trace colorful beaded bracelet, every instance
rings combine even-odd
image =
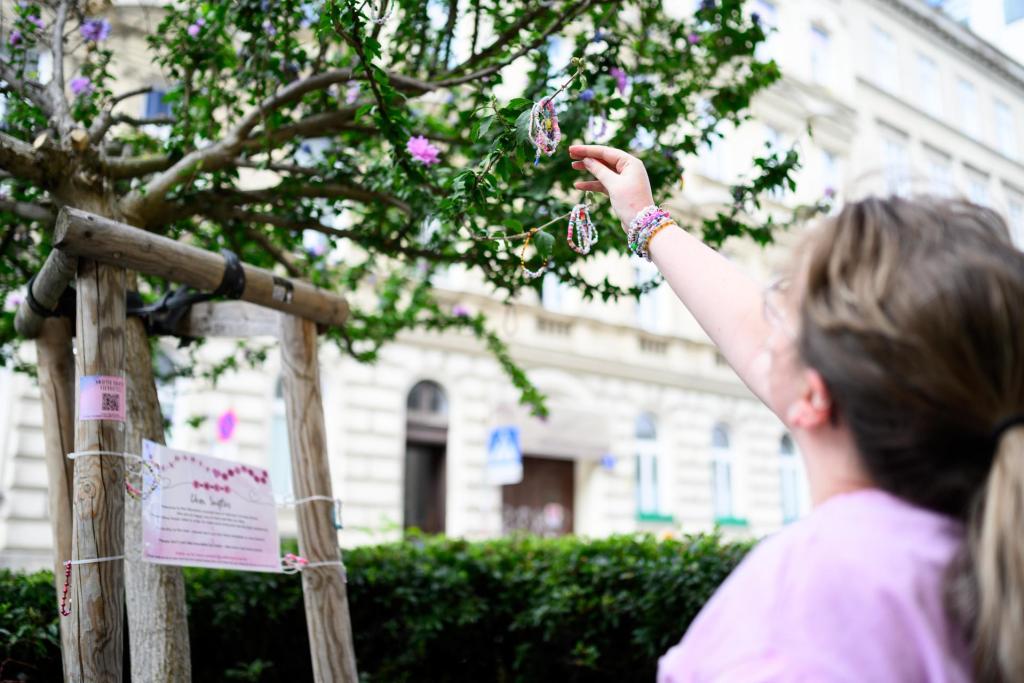
[[[584,204],[578,204],[571,210],[567,232],[567,241],[570,248],[580,255],[587,255],[598,240],[598,231],[591,218],[588,205]],[[574,231],[576,239],[574,241]]]

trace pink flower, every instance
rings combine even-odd
[[[690,33],[688,36],[688,42],[692,45],[697,44],[700,40],[700,35],[696,33]]]
[[[610,73],[615,80],[620,94],[625,94],[628,83],[628,77],[625,71],[619,67],[613,67],[610,71]]]
[[[12,45],[17,45],[21,42],[22,38],[22,33],[16,29],[11,31],[9,38],[9,43]]]
[[[189,36],[194,38],[199,35],[201,28],[198,23],[193,23],[187,28],[187,32]]]
[[[90,93],[93,89],[93,85],[90,79],[84,76],[79,76],[72,79],[70,83],[70,89],[75,96],[79,96]]]
[[[421,162],[425,165],[439,163],[438,156],[440,152],[438,148],[431,144],[429,140],[422,136],[418,136],[409,138],[407,145],[407,150],[415,159]]]

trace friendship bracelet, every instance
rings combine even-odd
[[[598,243],[598,231],[591,218],[588,204],[578,204],[571,210],[567,233],[567,243],[572,250],[581,255],[585,255],[589,253],[594,244]],[[574,230],[578,241],[574,241]]]
[[[650,246],[654,238],[661,232],[667,228],[678,225],[673,220],[668,219],[651,231],[644,245],[641,255],[644,258],[649,262],[653,261],[650,254]]]
[[[530,116],[529,138],[536,148],[535,165],[539,164],[540,158],[542,153],[549,157],[553,155],[558,148],[561,138],[561,133],[556,110],[551,98],[545,98],[534,104]]]
[[[339,560],[329,560],[312,562],[301,556],[291,553],[287,553],[282,559],[282,572],[288,574],[295,574],[310,569],[328,566],[340,566],[342,570],[343,581],[347,584],[347,570],[343,561]]]
[[[71,579],[71,567],[74,565],[84,565],[125,559],[124,555],[113,556],[89,559],[69,560],[63,562],[65,569],[65,577],[59,609],[61,617],[66,617],[71,615],[71,601],[68,597]]]
[[[295,500],[286,498],[278,504],[288,507],[294,507],[308,502],[319,501],[329,502],[333,503],[331,511],[331,520],[332,524],[337,531],[343,529],[342,519],[341,513],[343,504],[341,499],[322,495],[312,495],[307,497]]]
[[[535,271],[529,270],[526,265],[526,251],[533,237],[539,230],[539,228],[534,228],[529,231],[523,246],[520,257],[521,261],[520,265],[524,276],[528,280],[532,280],[538,278],[547,271],[550,260],[546,261],[544,265],[539,269]]]

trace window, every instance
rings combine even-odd
[[[810,62],[811,74],[811,80],[816,84],[827,85],[829,81],[830,55],[830,34],[822,28],[817,26],[811,26],[811,58]]]
[[[958,80],[957,89],[957,93],[960,110],[960,122],[961,130],[968,135],[976,138],[980,136],[980,123],[978,112],[977,94],[974,85],[962,78]]]
[[[711,437],[712,459],[712,502],[714,518],[718,520],[734,519],[734,512],[732,482],[732,457],[728,427],[722,424],[718,424],[713,428]]]
[[[158,89],[152,89],[146,96],[144,106],[144,118],[151,118],[161,116],[171,116],[171,106],[169,102],[165,100],[166,92]]]
[[[1004,102],[997,100],[995,104],[996,135],[998,147],[1001,153],[1012,159],[1017,159],[1019,155],[1018,141],[1015,120],[1010,106]]]
[[[1024,0],[1004,0],[1004,18],[1006,24],[1010,24],[1024,18]]]
[[[930,148],[925,149],[927,173],[929,186],[929,192],[943,196],[950,196],[954,194],[954,186],[952,172],[952,162],[950,157],[941,151]]]
[[[781,503],[784,523],[788,523],[798,518],[801,513],[800,486],[800,470],[798,457],[791,437],[787,434],[782,436],[779,446],[780,467]]]
[[[934,116],[940,116],[942,112],[942,99],[940,75],[938,66],[934,60],[922,54],[918,54],[918,82],[920,102],[925,111]]]
[[[278,379],[276,384],[271,415],[269,449],[269,468],[272,490],[276,497],[291,496],[293,491],[291,464],[285,403],[283,397],[283,385],[282,380]]]
[[[637,462],[636,488],[638,516],[642,519],[646,517],[666,517],[666,497],[663,492],[661,479],[664,478],[664,473],[659,473],[659,453],[657,435],[657,426],[655,417],[649,413],[642,413],[636,420],[635,431]]]
[[[662,291],[660,285],[639,297],[636,310],[638,326],[645,331],[656,334],[663,334],[667,329],[667,317],[662,305],[663,300]],[[654,264],[644,261],[638,261],[635,268],[635,282],[637,287],[644,286],[659,277],[658,270]]]
[[[971,202],[981,205],[986,206],[990,204],[989,191],[989,180],[988,176],[981,172],[970,169],[966,171],[967,177],[967,195]]]
[[[897,131],[883,127],[882,140],[882,161],[886,192],[893,195],[906,195],[909,191],[909,157],[907,140],[905,135]]]
[[[893,37],[887,32],[877,26],[873,26],[872,30],[873,58],[873,71],[878,86],[893,92],[899,89],[899,69],[897,47]]]

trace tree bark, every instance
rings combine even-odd
[[[280,337],[284,396],[286,407],[295,497],[299,499],[317,495],[332,497],[318,363],[316,326],[314,322],[283,314]],[[315,683],[357,683],[358,679],[343,567],[338,564],[306,568],[302,573],[303,594]],[[317,500],[297,506],[300,554],[311,563],[339,561],[341,557],[336,534],[329,512],[333,502]]]
[[[73,565],[70,627],[72,634],[72,650],[68,655],[69,680],[75,683],[120,683],[122,679],[124,592],[124,561],[115,558],[124,554],[124,458],[111,455],[80,455],[75,458],[72,550],[73,560],[104,560],[99,562]],[[77,283],[77,340],[76,377],[95,376],[124,376],[125,275],[123,269],[80,259]],[[124,424],[116,421],[76,419],[75,452],[100,451],[124,453]]]
[[[75,365],[72,350],[71,321],[66,319],[48,319],[41,325],[41,333],[37,340],[37,357],[43,416],[45,450],[48,481],[49,515],[53,537],[55,587],[57,600],[61,598],[65,576],[63,563],[72,557],[72,491],[74,476],[74,461],[66,457],[74,448],[75,419],[74,396]],[[72,651],[70,622],[62,618],[59,623],[64,667],[64,681],[70,680],[67,654]]]
[[[126,495],[125,502],[125,545],[129,550],[125,565],[125,581],[131,667],[131,680],[137,683],[188,683],[191,679],[191,661],[183,575],[180,567],[147,563],[139,557],[143,544],[141,501]],[[164,443],[164,426],[153,375],[150,348],[142,322],[137,318],[128,318],[126,333],[126,372],[128,405],[126,451],[141,455],[143,439]],[[136,489],[141,490],[141,473],[130,475]]]

